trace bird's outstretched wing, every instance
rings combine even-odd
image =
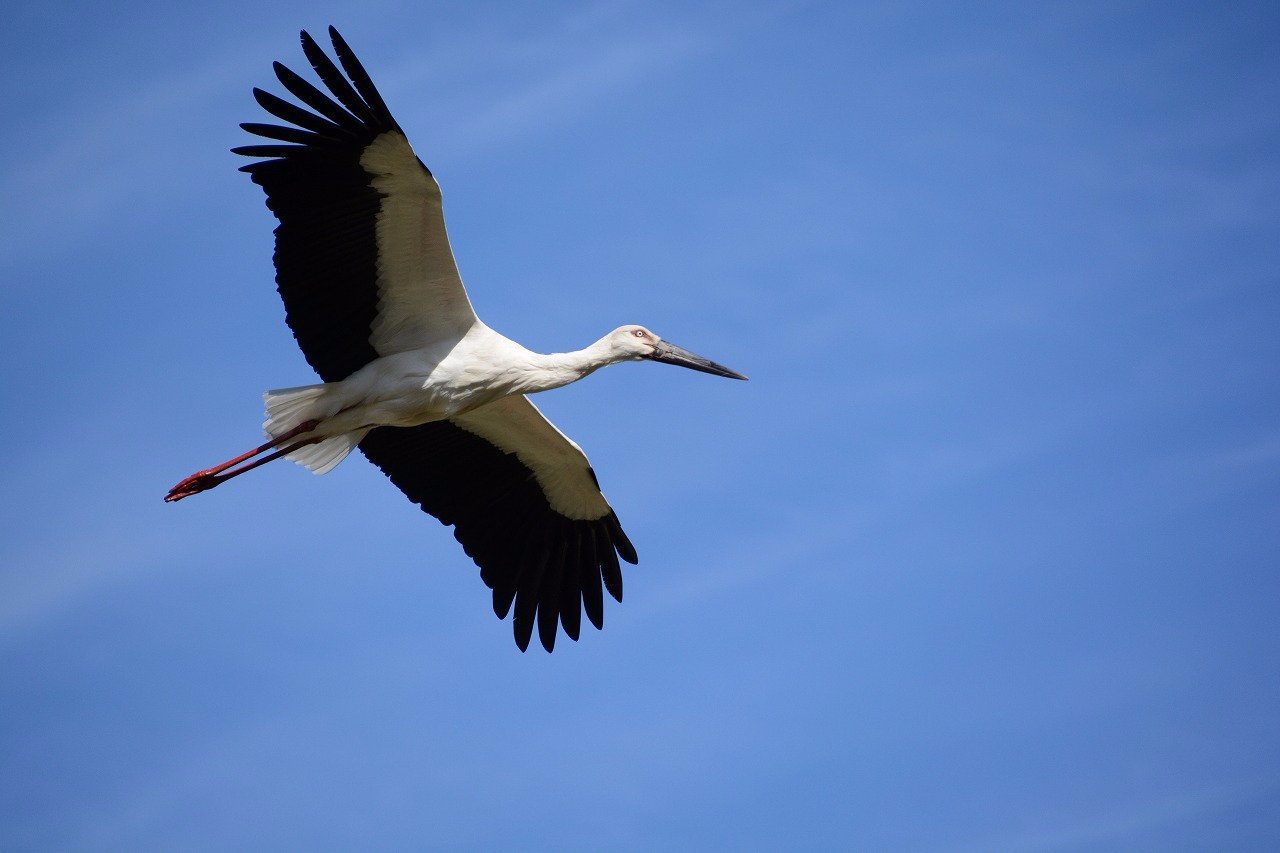
[[[234,153],[263,159],[242,167],[267,193],[267,205],[277,218],[275,262],[278,288],[286,308],[287,320],[308,362],[326,382],[341,380],[377,357],[462,336],[477,320],[460,278],[445,229],[439,185],[414,152],[361,64],[335,28],[328,29],[342,71],[305,31],[300,34],[304,51],[328,95],[278,62],[273,65],[281,84],[310,111],[255,87],[254,96],[264,109],[291,126],[245,123],[243,129],[276,142],[233,148]]]
[[[582,609],[597,630],[603,626],[603,590],[622,601],[622,577],[618,558],[634,564],[638,556],[604,497],[585,455],[522,395],[502,399],[448,421],[431,422],[412,428],[377,427],[359,444],[362,451],[413,501],[446,525],[455,525],[455,537],[480,568],[483,581],[493,590],[493,608],[504,619],[514,603],[513,629],[518,647],[526,650],[536,621],[542,645],[552,651],[559,623],[570,638],[578,640]]]

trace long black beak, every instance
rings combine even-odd
[[[646,357],[652,360],[672,364],[719,376],[747,381],[748,377],[719,364],[666,341],[660,341],[652,355]]]

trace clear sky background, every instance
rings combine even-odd
[[[4,439],[0,464],[0,845],[3,849],[842,848],[910,850],[1277,849],[1280,834],[1280,13],[1274,3],[293,3],[258,4],[10,3],[0,15],[0,347]],[[258,442],[261,390],[315,381],[285,328],[270,263],[272,218],[229,147],[249,141],[236,123],[263,120],[249,89],[273,84],[272,59],[306,71],[296,30],[341,27],[444,189],[452,242],[478,311],[491,326],[542,352],[574,349],[629,321],[751,375],[745,384],[652,364],[618,366],[537,401],[586,450],[642,557],[601,632],[520,654],[451,532],[421,513],[360,457],[321,478],[283,462],[176,506],[160,500],[176,479]]]

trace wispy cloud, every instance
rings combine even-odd
[[[170,550],[165,540],[152,537],[143,540],[115,531],[97,531],[93,533],[77,530],[68,532],[65,544],[13,557],[0,581],[0,641],[11,641],[47,621],[58,617],[90,598],[95,593],[131,579],[155,572],[165,562]]]
[[[1136,801],[1114,803],[1092,814],[1046,818],[1040,826],[986,838],[977,842],[952,848],[956,851],[1000,850],[1013,851],[1045,851],[1126,847],[1131,844],[1145,848],[1179,825],[1197,823],[1213,812],[1232,807],[1236,802],[1256,800],[1262,793],[1275,789],[1274,780],[1247,779],[1235,784],[1208,786]],[[1199,842],[1211,848],[1215,846],[1213,838],[1200,838]]]
[[[90,103],[68,102],[25,126],[24,157],[5,157],[8,168],[0,172],[0,199],[23,201],[19,225],[0,232],[0,256],[12,262],[70,245],[90,230],[113,223],[153,198],[174,197],[176,188],[191,181],[174,182],[191,161],[202,127],[192,116],[206,110],[201,106],[242,74],[243,56],[231,51],[175,75],[172,69],[157,69],[154,79],[126,81],[118,87],[127,93],[123,98],[114,96]]]
[[[517,90],[509,91],[499,100],[489,105],[452,132],[455,143],[468,147],[505,138],[562,121],[574,112],[602,98],[609,92],[652,73],[668,68],[696,48],[698,41],[692,34],[681,32],[656,34],[653,38],[615,45],[606,51],[585,58],[571,67],[560,69]]]
[[[1228,472],[1244,468],[1269,468],[1280,471],[1280,433],[1259,440],[1230,447],[1211,455],[1205,461],[1206,467]]]
[[[505,144],[524,135],[563,123],[615,91],[653,75],[668,72],[713,42],[694,22],[644,18],[628,4],[601,3],[516,31],[471,30],[451,33],[448,41],[414,53],[412,59],[397,66],[385,67],[375,76],[384,90],[403,94],[428,92],[436,104],[469,99],[456,110],[450,125],[429,127],[432,152],[455,159],[479,148]],[[414,126],[428,123],[429,113],[407,111],[402,123],[415,139]]]
[[[772,578],[795,570],[796,565],[809,565],[839,542],[846,541],[858,535],[860,513],[846,508],[831,508],[830,512],[820,515],[797,515],[788,519],[780,519],[769,528],[743,532],[729,544],[719,539],[704,549],[687,547],[681,561],[693,569],[672,575],[672,579],[650,593],[644,603],[635,605],[638,619],[689,608],[708,601],[721,599],[734,590],[760,586]]]

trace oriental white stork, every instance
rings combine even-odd
[[[243,129],[279,143],[242,146],[232,151],[259,159],[241,168],[266,191],[267,205],[279,221],[274,261],[288,326],[322,383],[265,392],[267,442],[226,462],[187,477],[170,490],[165,501],[178,501],[282,456],[325,474],[357,447],[411,500],[446,525],[479,567],[499,619],[512,610],[516,644],[524,651],[536,622],[543,647],[553,650],[558,624],[577,641],[583,608],[597,630],[603,626],[603,590],[622,601],[620,558],[634,564],[638,559],[581,448],[541,415],[525,395],[566,385],[608,364],[647,358],[739,380],[747,377],[663,340],[642,326],[623,325],[581,351],[537,354],[490,329],[473,312],[446,235],[440,187],[413,150],[358,59],[333,27],[328,30],[341,70],[304,30],[302,49],[329,95],[277,62],[275,76],[310,111],[257,88],[252,93],[266,111],[292,126],[245,122]]]

